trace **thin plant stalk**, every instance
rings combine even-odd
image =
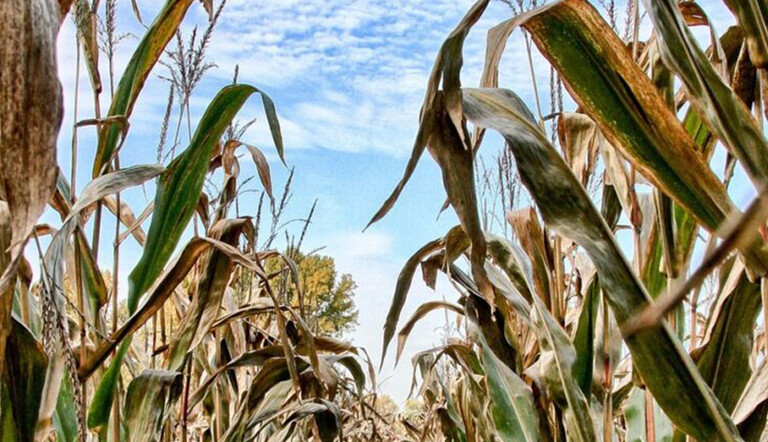
[[[694,351],[698,343],[698,303],[703,284],[698,285],[691,298],[690,305],[690,336],[689,351]],[[715,248],[716,243],[714,235],[710,235],[705,248],[704,256],[709,256]]]
[[[184,371],[186,375],[185,380],[184,393],[181,411],[181,442],[187,442],[187,423],[188,415],[187,411],[189,400],[189,395],[191,379],[191,359],[186,360],[186,366]]]
[[[763,309],[763,322],[764,324],[763,329],[764,337],[764,341],[768,346],[768,282],[765,280],[768,278],[764,277],[761,280],[761,297]]]
[[[118,303],[119,261],[119,254],[120,242],[119,242],[121,226],[121,197],[120,192],[116,192],[116,207],[117,205],[116,215],[115,236],[113,248],[112,295],[112,333],[116,333],[118,320]],[[119,442],[120,428],[120,400],[113,400],[112,432],[113,442]],[[119,170],[119,154],[115,156],[115,170]]]
[[[152,317],[152,361],[149,366],[153,369],[155,368],[155,358],[157,351],[157,312]]]
[[[632,40],[632,56],[634,60],[637,60],[639,53],[639,30],[640,20],[639,5],[639,1],[634,1],[632,4],[633,9],[632,12],[633,17]]]
[[[644,396],[645,410],[645,427],[646,441],[656,441],[655,432],[655,420],[653,402],[653,397],[649,389],[646,387]]]
[[[612,405],[613,371],[611,358],[610,317],[608,306],[605,296],[602,296],[603,330],[604,373],[604,384],[603,423],[604,441],[612,441],[613,420]]]
[[[76,59],[75,88],[73,112],[74,122],[72,126],[71,155],[71,171],[70,175],[71,187],[71,204],[75,203],[77,188],[77,175],[78,143],[77,130],[79,83],[80,72],[81,52],[80,41],[76,37]],[[80,245],[79,241],[74,241],[75,253],[75,286],[76,304],[79,311],[83,313],[82,280],[82,273],[81,264]],[[79,315],[80,337],[80,364],[84,363],[87,357],[86,350],[86,323],[83,315]],[[78,430],[82,439],[85,434],[85,408],[84,406],[77,410],[78,416]],[[86,390],[86,381],[83,381],[80,387],[80,393],[83,404],[87,403]]]
[[[554,287],[552,299],[552,311],[553,315],[562,325],[565,321],[564,308],[565,303],[563,301],[565,296],[563,288],[564,284],[563,254],[562,253],[562,238],[557,234],[554,241],[555,274],[553,283]]]
[[[533,63],[532,56],[532,52],[530,38],[526,31],[524,33],[524,38],[526,45],[526,49],[528,61],[532,84],[535,99],[539,122],[540,125],[543,125],[543,117],[538,89],[538,86]]]
[[[92,241],[92,248],[94,260],[98,262],[98,257],[100,241],[101,223],[103,205],[101,201],[97,201],[94,216],[93,234]],[[101,120],[101,114],[100,93],[92,82],[92,88],[94,104],[94,111],[96,120]],[[89,12],[93,16],[92,20],[96,19],[96,14],[95,9]],[[101,126],[97,126],[99,135],[101,132]]]

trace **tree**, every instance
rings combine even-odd
[[[350,274],[338,274],[335,265],[335,261],[332,257],[313,254],[307,256],[297,250],[289,249],[286,253],[297,265],[300,282],[302,288],[305,313],[305,319],[313,332],[322,335],[328,335],[338,337],[351,330],[357,325],[358,312],[353,299],[357,285]],[[281,288],[280,294],[285,302],[298,309],[300,305],[298,297],[298,293],[287,272],[283,272],[280,276],[277,286]],[[267,267],[268,273],[279,271],[284,263],[278,257],[268,260]]]

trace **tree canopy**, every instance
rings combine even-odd
[[[350,274],[338,274],[334,257],[312,254],[306,255],[299,251],[289,249],[285,254],[294,260],[297,266],[302,290],[306,319],[313,332],[338,337],[351,330],[357,325],[358,311],[355,305],[354,298],[357,285]],[[300,305],[296,288],[291,282],[287,272],[283,272],[278,278],[277,287],[286,287],[282,292],[284,297],[283,302],[296,308]],[[281,258],[274,258],[267,261],[266,269],[270,273],[279,271],[282,264]]]

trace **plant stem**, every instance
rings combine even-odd
[[[613,370],[611,358],[610,335],[610,317],[608,304],[605,296],[602,296],[603,330],[604,373],[604,391],[603,416],[604,420],[603,423],[604,441],[612,441],[612,428],[613,424],[612,409],[612,396]]]
[[[74,204],[76,199],[77,185],[77,175],[78,145],[77,130],[78,104],[81,51],[80,42],[76,36],[76,72],[73,116],[74,120],[72,128],[70,188],[70,204]],[[83,312],[82,282],[81,256],[80,245],[79,241],[74,241],[75,253],[75,285],[76,305],[80,312]],[[78,415],[78,432],[81,440],[85,440],[86,430],[85,426],[86,418],[85,414],[86,394],[86,381],[82,381],[79,393],[82,399],[83,406],[77,411]],[[80,364],[84,363],[86,359],[86,327],[85,318],[79,314],[80,338]],[[66,345],[63,341],[61,345]]]
[[[117,330],[118,316],[118,296],[119,292],[118,288],[119,276],[119,249],[120,245],[119,241],[121,226],[121,196],[118,191],[116,194],[116,206],[117,204],[116,217],[115,236],[113,248],[112,294],[112,334]],[[112,434],[114,442],[119,442],[120,416],[120,402],[118,398],[113,401]],[[119,161],[119,155],[115,156],[115,170],[120,170]],[[113,357],[115,353],[113,350]]]

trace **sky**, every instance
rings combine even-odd
[[[358,285],[355,298],[359,313],[359,326],[345,337],[368,350],[378,367],[383,327],[399,271],[409,256],[425,243],[442,235],[458,221],[450,210],[437,217],[445,196],[438,167],[425,155],[399,201],[387,217],[363,233],[363,229],[400,179],[412,146],[426,83],[440,44],[474,2],[467,0],[282,0],[229,0],[207,50],[208,61],[215,63],[195,91],[191,104],[192,128],[218,90],[231,82],[235,66],[239,66],[239,82],[253,85],[269,94],[275,103],[283,133],[288,167],[295,169],[293,193],[285,220],[305,217],[315,199],[318,203],[305,243],[305,251],[323,247],[321,253],[335,257],[338,272],[351,274]],[[130,131],[121,152],[121,166],[155,163],[158,136],[168,97],[167,69],[158,64],[140,95],[131,119]],[[65,101],[65,118],[59,141],[59,163],[65,172],[71,169],[72,121],[93,116],[93,97],[85,69],[80,68],[77,119],[74,107],[77,72],[74,24],[68,19],[59,34],[58,56]],[[392,346],[379,377],[380,389],[401,404],[407,397],[412,370],[409,358],[415,353],[442,344],[443,313],[434,313],[415,327],[399,365],[395,369]],[[507,6],[494,0],[465,42],[463,84],[476,85],[481,75],[487,29],[512,16]],[[534,99],[524,42],[518,31],[509,41],[500,70],[500,86],[515,90],[533,109]],[[242,140],[263,149],[269,159],[275,190],[283,188],[289,170],[278,160],[258,98],[251,98],[238,115],[239,121],[258,119]],[[127,0],[118,1],[117,32],[125,34],[115,58],[115,72],[122,72],[144,30],[135,17]],[[417,273],[401,318],[401,325],[420,303],[443,298],[455,302],[457,295],[445,281],[439,281],[436,292],[425,287]],[[83,188],[89,178],[96,139],[93,127],[78,130],[78,190]],[[125,293],[128,275],[138,259],[140,247],[131,238],[121,247],[120,290]],[[734,19],[719,0],[699,1],[721,33]],[[139,214],[155,194],[152,184],[123,194],[135,213]],[[113,220],[106,216],[98,264],[111,269]],[[181,28],[187,38],[195,25],[204,30],[208,17],[201,4],[193,3]],[[159,1],[139,0],[138,5],[145,23],[150,23],[163,3]],[[549,68],[534,49],[534,68],[539,85],[549,85]],[[259,195],[253,191],[240,197],[240,211],[245,214],[254,214]],[[752,194],[750,186],[734,185],[734,199],[742,206]],[[105,87],[100,106],[107,110],[110,94],[105,57],[101,59]],[[500,147],[500,139],[491,137],[484,144],[487,155]],[[249,159],[241,158],[242,177],[256,172]],[[548,87],[540,87],[543,113],[549,113]],[[181,126],[181,149],[189,138],[186,125]],[[42,221],[58,222],[49,212]],[[246,187],[260,191],[257,180]],[[298,233],[297,223],[289,231]]]

